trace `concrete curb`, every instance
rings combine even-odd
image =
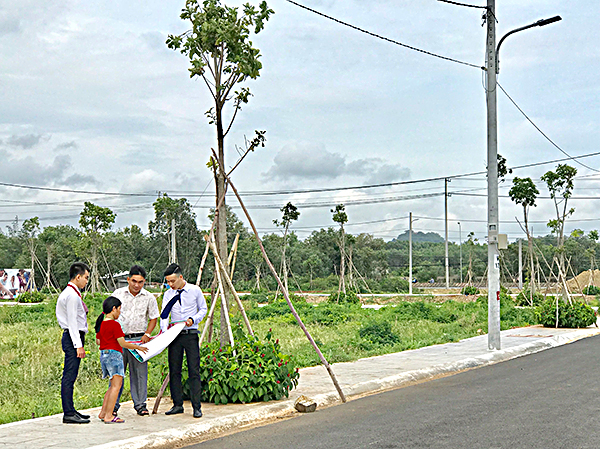
[[[275,403],[266,404],[263,406],[250,408],[246,411],[222,417],[128,439],[90,447],[87,449],[134,449],[151,448],[156,449],[180,447],[207,439],[207,438],[236,429],[266,422],[275,419],[290,416],[295,413],[294,400],[285,400]],[[471,357],[455,362],[436,365],[428,368],[404,372],[400,374],[343,387],[345,395],[350,399],[380,392],[443,375],[448,375],[469,369],[495,364],[570,343],[600,333],[600,329],[592,333],[589,329],[581,329],[562,335],[548,337],[511,348],[492,352],[476,357]],[[330,406],[341,402],[337,393],[332,387],[332,391],[312,397],[320,407]]]

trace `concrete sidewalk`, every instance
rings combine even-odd
[[[130,403],[123,404],[120,415],[127,421],[123,424],[107,426],[97,419],[99,408],[81,411],[92,415],[92,423],[83,425],[62,425],[62,415],[57,415],[0,425],[0,447],[13,448],[109,449],[164,448],[179,447],[206,439],[231,430],[236,430],[259,423],[295,414],[294,401],[300,394],[315,399],[321,407],[341,402],[324,366],[302,369],[298,388],[292,391],[290,398],[276,402],[226,405],[203,404],[203,419],[194,419],[191,415],[192,409],[189,403],[185,404],[185,414],[168,417],[163,414],[172,405],[169,399],[163,400],[158,414],[147,417],[136,416]],[[550,329],[536,326],[502,331],[502,350],[490,352],[487,348],[487,335],[470,338],[462,341],[364,359],[354,362],[334,364],[333,370],[349,400],[365,395],[477,367],[496,363],[569,343],[587,337],[600,334],[600,329],[596,327],[575,330],[571,329]],[[148,409],[152,409],[154,400],[150,400]]]

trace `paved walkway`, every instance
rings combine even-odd
[[[320,407],[341,402],[324,366],[302,369],[298,388],[293,391],[289,399],[267,403],[221,405],[203,404],[203,419],[194,419],[191,415],[192,409],[189,403],[185,404],[185,414],[168,417],[163,413],[171,407],[171,400],[163,400],[158,414],[147,417],[137,417],[130,403],[125,403],[121,409],[121,416],[127,421],[123,424],[108,426],[96,418],[99,408],[82,411],[93,416],[91,424],[81,425],[62,425],[62,415],[57,415],[0,425],[0,448],[15,448],[106,449],[167,448],[178,447],[205,439],[230,430],[236,430],[258,423],[294,414],[294,400],[302,394],[317,401]],[[334,364],[332,368],[349,400],[368,394],[425,380],[511,359],[572,342],[582,338],[600,334],[600,329],[596,327],[577,330],[561,329],[552,329],[533,327],[513,329],[502,332],[502,350],[490,352],[487,348],[487,334],[462,341],[364,359],[354,362]],[[150,399],[149,410],[154,405]]]

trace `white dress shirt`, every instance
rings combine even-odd
[[[181,301],[176,302],[171,309],[170,316],[165,319],[161,319],[160,326],[163,333],[167,330],[170,322],[186,321],[187,319],[192,318],[193,322],[192,326],[187,326],[183,329],[198,329],[198,325],[206,315],[207,311],[207,307],[203,292],[198,286],[186,282],[181,292]],[[178,289],[169,289],[164,293],[161,310],[163,310],[169,302],[177,293]]]
[[[111,294],[122,302],[121,313],[117,320],[120,324],[125,334],[145,333],[146,332],[149,321],[157,318],[160,316],[156,299],[153,294],[142,288],[140,292],[134,296],[130,291],[128,286],[116,290]]]
[[[79,348],[83,346],[79,332],[88,333],[87,317],[80,294],[78,294],[79,290],[74,284],[70,283],[58,297],[56,307],[56,316],[60,327],[64,330],[68,330],[75,348]]]

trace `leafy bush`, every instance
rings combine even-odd
[[[452,310],[455,302],[449,301],[440,305],[421,302],[413,302],[415,303],[405,302],[399,303],[394,310],[397,315],[402,319],[407,320],[426,320],[441,323],[450,323],[458,319],[458,315]]]
[[[529,287],[529,284],[525,284],[523,289],[517,296],[515,300],[517,306],[531,306],[530,300],[531,295]],[[544,295],[536,291],[533,295],[533,306],[537,306],[541,305],[544,300]]]
[[[220,349],[218,340],[200,347],[200,374],[202,382],[202,401],[218,404],[226,404],[230,402],[247,402],[277,400],[289,396],[289,392],[298,385],[299,373],[291,355],[281,354],[279,340],[273,342],[271,330],[265,335],[265,340],[261,342],[257,337],[245,334],[240,324],[234,330],[235,347],[227,346]]]
[[[20,303],[38,303],[43,302],[46,297],[46,295],[40,292],[36,291],[28,291],[22,293],[18,295],[17,300]]]
[[[600,287],[597,287],[593,285],[588,285],[590,286],[586,286],[583,290],[583,294],[588,295],[599,295],[600,293]]]
[[[328,298],[328,302],[332,303],[343,304],[359,304],[360,300],[355,292],[349,290],[346,294],[341,292],[337,293],[332,293]]]
[[[461,291],[462,294],[465,295],[469,296],[470,295],[476,295],[480,293],[479,289],[474,286],[465,286]]]
[[[378,320],[380,321],[373,321],[365,325],[359,329],[359,335],[362,339],[370,341],[372,343],[383,346],[388,345],[392,345],[398,343],[400,340],[399,336],[392,331],[389,321]]]
[[[571,304],[567,303],[558,298],[558,327],[563,328],[582,328],[587,327],[596,322],[597,317],[595,312],[589,305],[575,301]],[[557,327],[557,299],[552,298],[545,301],[537,308],[536,313],[539,323],[546,327]]]

